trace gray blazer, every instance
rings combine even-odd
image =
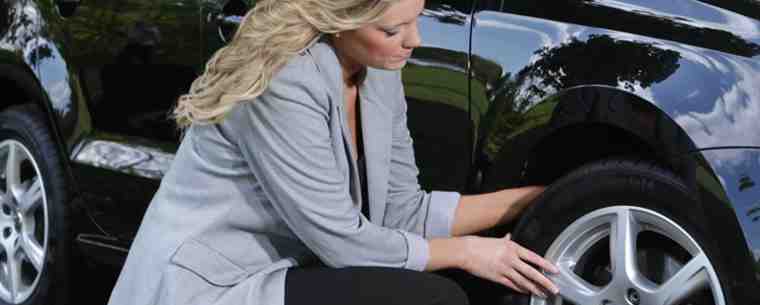
[[[425,192],[420,189],[410,135],[406,123],[406,104],[399,72],[370,69],[360,91],[371,222],[361,212],[361,196],[345,110],[340,66],[333,48],[322,40],[316,41],[277,73],[265,93],[254,100],[238,104],[222,123],[211,125],[191,125],[181,143],[172,166],[165,176],[146,213],[109,301],[110,305],[182,304],[246,304],[283,305],[286,268],[320,261],[331,267],[356,266],[383,266],[422,270],[429,259],[428,238],[449,236],[460,194],[453,192]]]

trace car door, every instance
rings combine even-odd
[[[408,104],[408,125],[413,138],[416,161],[420,171],[419,180],[424,189],[465,191],[469,175],[471,162],[473,127],[478,118],[470,116],[468,77],[467,73],[469,44],[470,14],[473,4],[472,0],[427,0],[422,14],[418,19],[422,45],[414,51],[407,65],[402,71],[405,91]],[[215,50],[224,45],[247,10],[255,4],[256,0],[230,0],[225,3],[210,3],[205,6],[208,23],[203,33],[208,41],[205,57],[210,57]]]
[[[79,68],[92,119],[92,130],[76,146],[74,172],[85,194],[85,206],[97,225],[93,234],[78,238],[86,243],[107,243],[124,252],[134,235],[144,212],[172,159],[178,143],[178,135],[172,122],[166,118],[179,94],[185,92],[208,58],[228,41],[245,13],[256,4],[255,0],[168,1],[164,0],[110,0],[96,3],[82,3],[68,22],[75,50],[74,57]],[[413,137],[421,184],[427,189],[464,191],[470,166],[473,124],[470,114],[468,79],[467,73],[471,1],[427,1],[425,12],[419,17],[423,45],[416,50],[403,74],[409,109],[409,125]]]
[[[471,13],[473,2],[469,0],[428,0],[425,4],[425,9],[417,21],[421,37],[421,46],[416,48],[402,72],[402,76],[407,103],[408,126],[413,140],[416,161],[420,171],[419,180],[424,190],[448,190],[466,192],[471,165],[473,127],[477,118],[470,115],[471,111],[468,71],[469,67],[468,53],[471,22]]]
[[[96,1],[81,1],[73,14],[64,21],[70,44],[68,57],[78,71],[91,119],[91,126],[77,141],[73,155],[73,173],[81,189],[85,210],[97,225],[92,235],[84,234],[77,237],[86,243],[99,238],[129,241],[137,228],[144,212],[172,158],[178,144],[179,133],[168,116],[178,96],[187,91],[201,66],[203,53],[200,2],[196,0],[100,0]]]

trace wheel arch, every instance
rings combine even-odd
[[[36,77],[29,67],[5,63],[0,63],[0,87],[4,92],[10,92],[10,98],[6,99],[0,100],[0,108],[5,109],[10,106],[28,103],[34,103],[40,106],[41,110],[47,111],[46,107],[42,107],[42,101],[46,100],[42,92],[43,92]]]
[[[652,162],[672,172],[686,184],[698,197],[698,207],[704,215],[719,215],[717,221],[708,222],[708,231],[713,232],[733,232],[731,239],[714,233],[714,239],[721,249],[746,249],[739,260],[751,263],[751,252],[736,215],[734,199],[726,195],[725,185],[720,183],[710,161],[706,160],[684,129],[673,120],[670,115],[658,107],[656,101],[651,101],[627,91],[614,87],[594,85],[570,88],[539,102],[553,104],[542,123],[526,129],[506,142],[504,149],[497,154],[495,161],[489,164],[483,175],[482,191],[489,192],[508,187],[536,184],[548,185],[582,165],[612,157],[625,156]],[[753,274],[746,264],[737,264],[731,267],[740,280],[735,281],[733,291],[749,291],[748,287],[756,287],[760,282],[760,277]],[[527,211],[520,218],[531,218],[531,211]],[[753,297],[748,292],[743,298],[747,300]],[[523,229],[518,226],[515,231]]]
[[[654,103],[622,89],[603,85],[571,87],[554,95],[543,99],[523,115],[530,116],[533,109],[543,108],[542,114],[525,123],[531,127],[519,126],[513,129],[522,131],[501,140],[501,148],[483,167],[483,180],[480,186],[481,191],[492,191],[506,187],[538,183],[548,184],[572,170],[589,162],[615,156],[628,155],[653,161],[671,170],[684,179],[689,178],[688,164],[682,164],[680,159],[672,157],[697,150],[695,145],[683,129]],[[562,152],[559,158],[557,152]]]
[[[0,111],[3,111],[13,106],[28,104],[33,104],[41,113],[45,119],[45,124],[50,128],[53,139],[61,157],[65,172],[69,179],[73,182],[73,178],[67,157],[68,153],[62,140],[60,130],[48,98],[40,85],[36,76],[28,66],[10,63],[0,63],[0,88],[8,98],[0,99]]]

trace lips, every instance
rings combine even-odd
[[[411,54],[406,54],[408,55],[401,55],[396,57],[399,61],[406,60],[410,57]]]

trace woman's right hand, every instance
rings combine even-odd
[[[504,285],[522,293],[529,293],[546,298],[546,291],[555,294],[559,291],[555,284],[534,267],[531,264],[551,273],[557,273],[558,269],[553,264],[531,251],[523,247],[511,240],[511,233],[501,238],[494,238],[475,236],[466,236],[466,257],[463,269],[472,274]]]

